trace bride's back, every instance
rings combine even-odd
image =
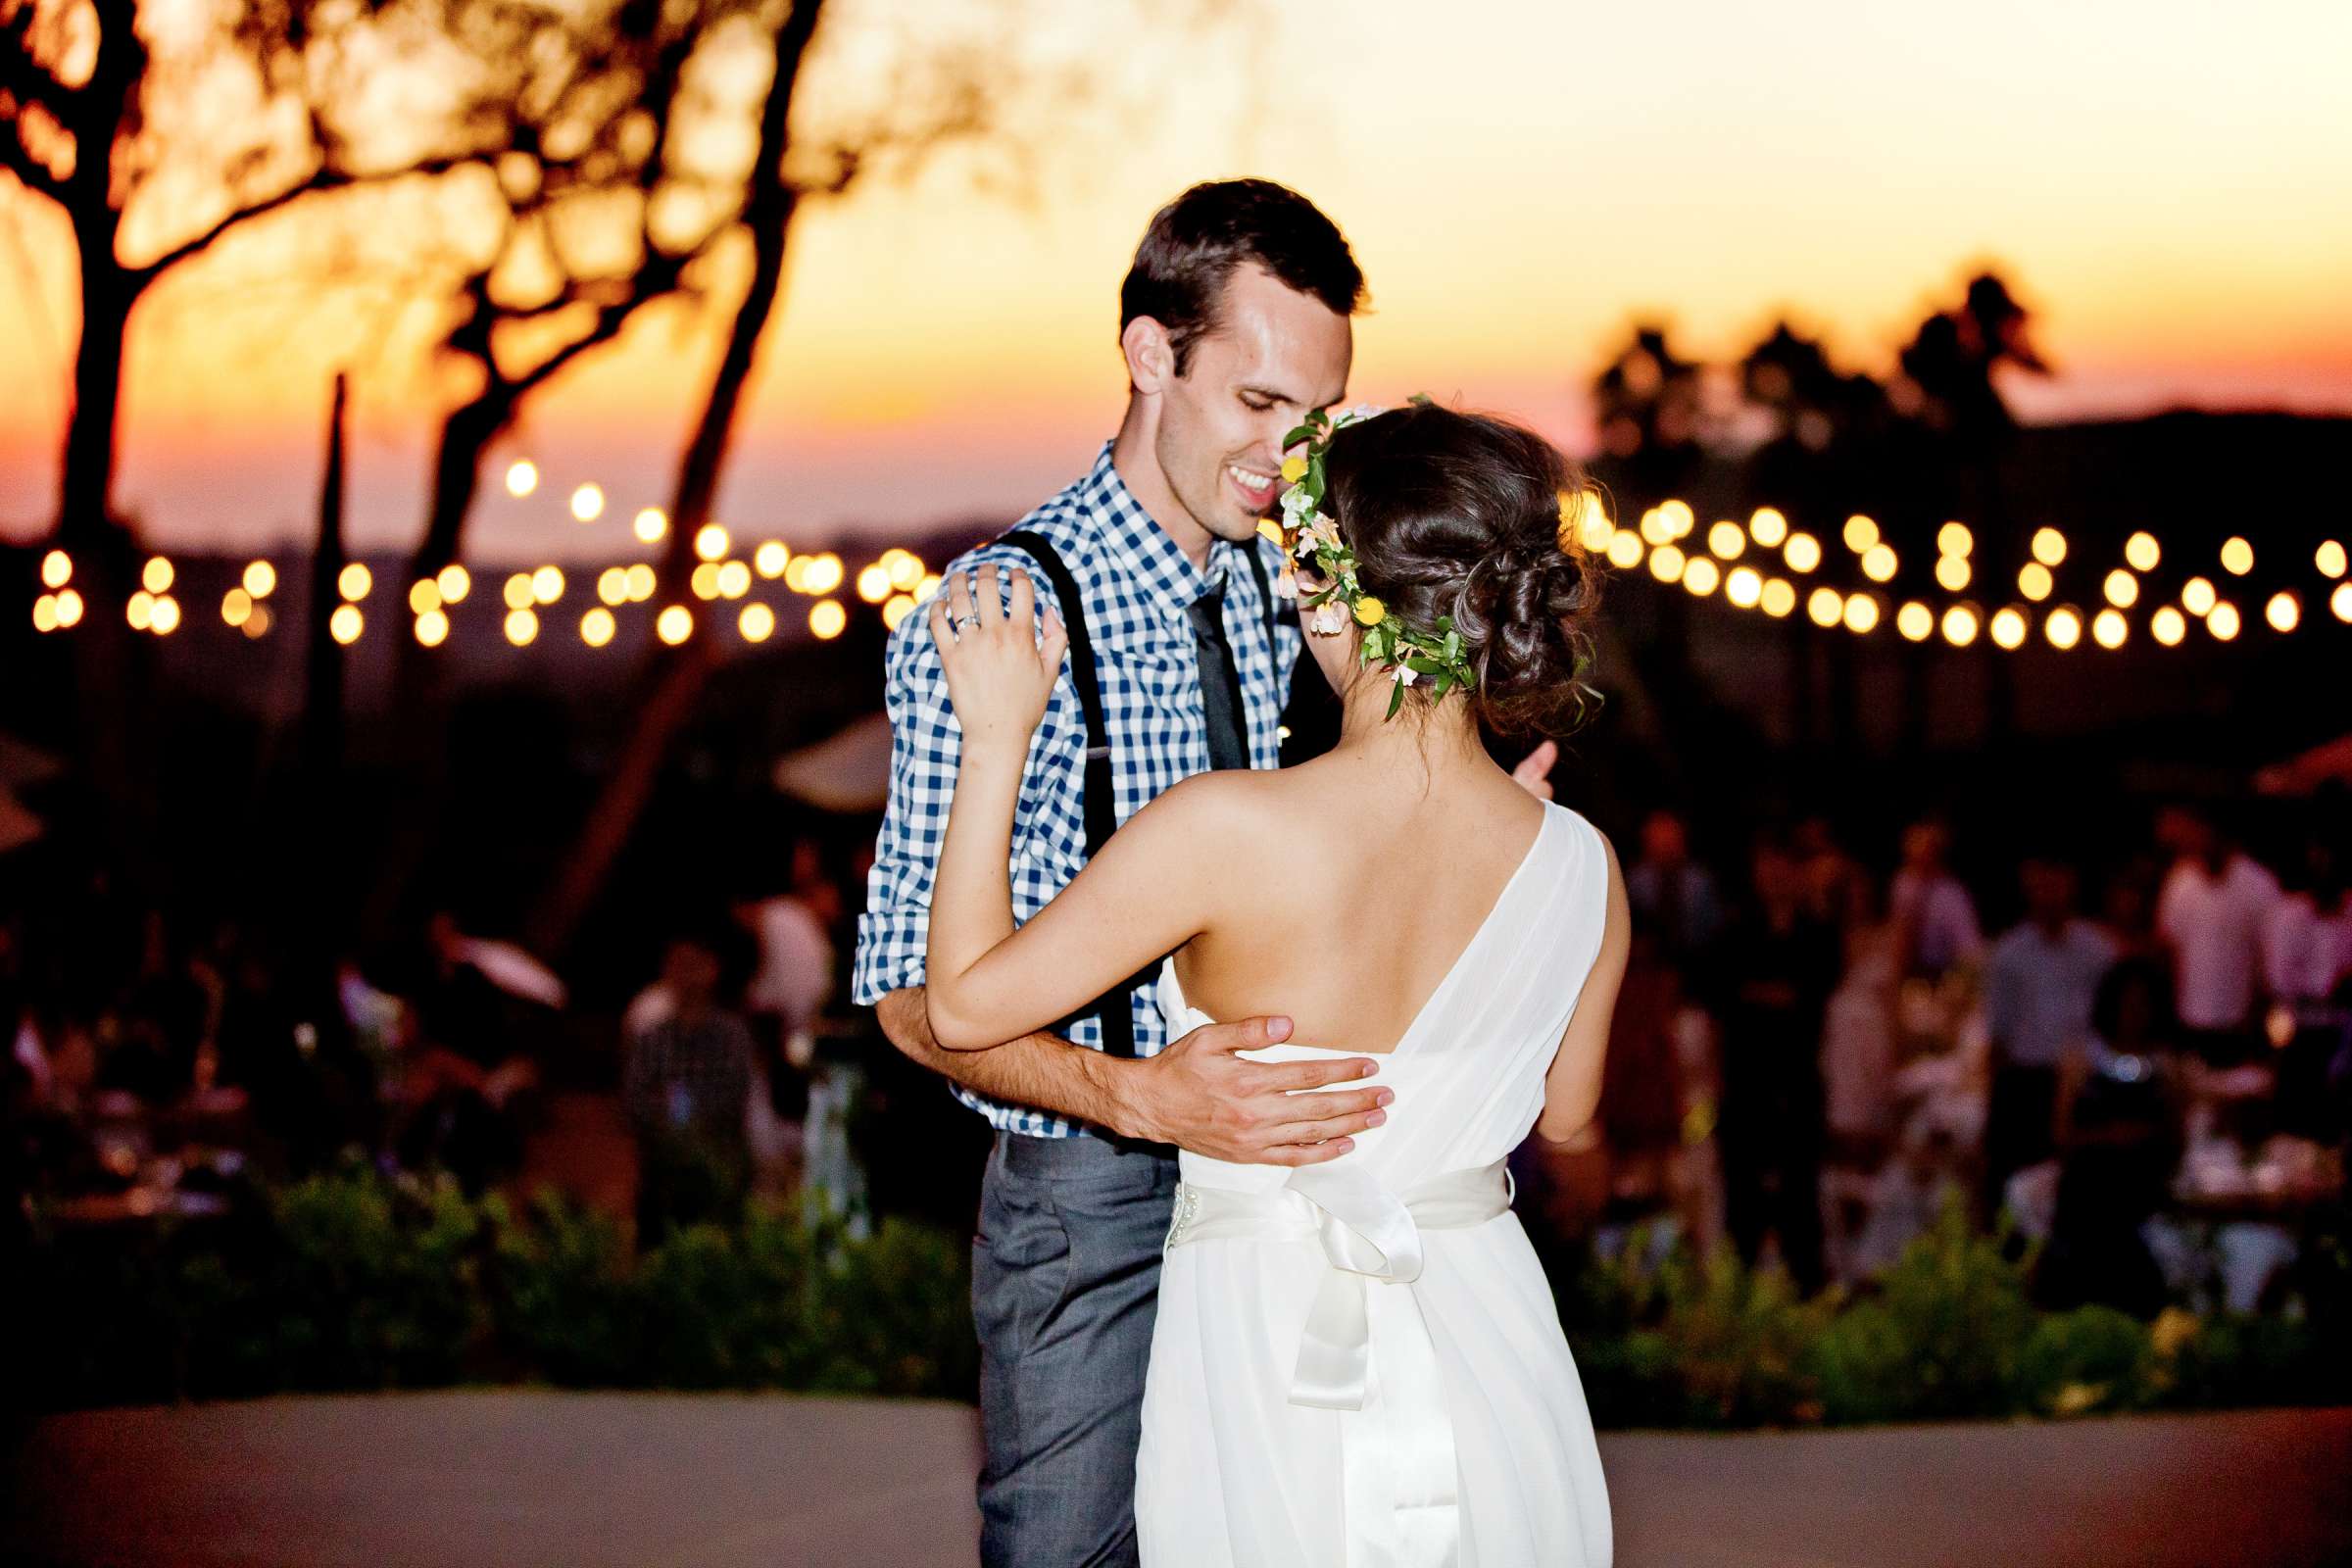
[[[1392,1053],[1494,911],[1497,899],[1529,858],[1544,823],[1544,808],[1482,754],[1401,724],[1396,732],[1281,772],[1216,777],[1233,809],[1235,867],[1217,919],[1177,957],[1178,976],[1191,1004],[1217,1018],[1278,1013],[1293,1020],[1296,1043],[1361,1054]]]

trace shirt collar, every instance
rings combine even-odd
[[[1084,485],[1086,511],[1101,531],[1115,568],[1130,579],[1135,593],[1169,616],[1182,616],[1187,607],[1211,590],[1227,583],[1235,553],[1242,547],[1221,539],[1212,541],[1207,571],[1200,569],[1135,497],[1118,472],[1112,459],[1114,441],[1105,441]]]

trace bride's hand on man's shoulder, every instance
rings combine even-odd
[[[1067,648],[1066,630],[1052,609],[1045,612],[1041,630],[1034,587],[1025,570],[1011,568],[1008,593],[1001,588],[998,567],[985,564],[977,569],[977,588],[963,572],[955,572],[931,606],[928,618],[966,749],[997,744],[1026,752],[1028,741],[1044,714]]]

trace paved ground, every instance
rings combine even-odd
[[[46,1565],[169,1564],[190,1568],[640,1568],[644,1565],[970,1565],[974,1559],[969,1481],[977,1456],[971,1412],[957,1405],[804,1398],[490,1392],[270,1400],[247,1404],[84,1413],[45,1422],[12,1462],[13,1494],[0,1558]],[[2001,1426],[1938,1426],[1727,1437],[1629,1434],[1603,1437],[1623,1568],[1828,1568],[1926,1564],[2222,1568],[2352,1562],[2352,1409]]]

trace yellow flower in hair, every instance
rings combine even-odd
[[[1386,616],[1385,605],[1376,597],[1367,595],[1360,598],[1354,608],[1355,618],[1365,627],[1377,626]]]
[[[1294,455],[1285,459],[1281,467],[1281,474],[1286,482],[1296,484],[1305,476],[1309,466],[1306,457]]]

